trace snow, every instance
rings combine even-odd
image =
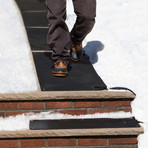
[[[6,119],[0,118],[0,130],[3,131],[8,131],[21,130],[25,130],[29,129],[29,122],[30,120],[41,119],[75,119],[96,118],[131,118],[132,116],[130,112],[125,113],[123,112],[109,113],[105,113],[101,114],[97,113],[92,115],[86,115],[74,116],[65,114],[57,113],[50,111],[48,112],[44,112],[37,114],[30,113],[26,114],[19,115],[14,117],[7,117]],[[10,123],[11,121],[11,125]]]
[[[148,43],[148,0],[112,0],[114,1],[106,0],[97,0],[97,12],[96,23],[94,28],[84,41],[84,47],[86,54],[88,54],[93,65],[97,72],[105,82],[109,88],[118,86],[130,88],[137,94],[136,98],[132,103],[133,112],[131,116],[130,113],[112,113],[106,115],[96,114],[88,117],[94,118],[109,117],[114,117],[118,114],[120,117],[135,116],[139,121],[143,121],[144,133],[138,137],[138,148],[146,148],[148,145],[148,128],[147,107],[148,101],[147,97],[148,93],[147,89],[148,81],[147,77],[148,75],[148,49],[147,51]],[[30,49],[26,35],[25,29],[22,25],[22,21],[20,14],[13,1],[11,0],[4,1],[0,0],[0,29],[0,64],[1,62],[0,71],[0,93],[11,92],[33,91],[37,90],[36,76],[32,62],[32,58],[30,53]],[[48,112],[50,113],[43,113],[36,115],[22,115],[14,117],[4,118],[6,119],[0,118],[0,130],[18,130],[23,128],[28,129],[29,119],[48,118],[79,118],[77,117],[72,117],[61,114],[55,114]],[[68,4],[67,12],[68,16],[67,21],[70,31],[76,18],[74,14],[71,0],[67,0],[67,6]],[[14,126],[17,121],[18,127]],[[7,124],[7,129],[3,126]],[[10,122],[15,124],[9,124]]]
[[[26,33],[19,10],[13,0],[5,0],[7,1],[0,0],[0,8],[1,6],[0,13],[0,64],[0,93],[22,92],[31,91],[37,91],[38,87],[37,85],[36,76],[33,63],[32,58],[30,47],[28,43],[28,39],[27,38]]]

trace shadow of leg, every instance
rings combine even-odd
[[[104,48],[104,46],[102,42],[100,41],[90,41],[92,42],[88,42],[86,46],[85,45],[84,50],[86,54],[87,56],[88,54],[91,63],[94,64],[98,61],[98,57],[97,52],[102,51]]]

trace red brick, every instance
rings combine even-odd
[[[103,113],[116,112],[119,110],[115,109],[101,109],[93,110],[94,109],[90,110],[89,114],[90,112],[90,114],[99,113]]]
[[[32,113],[37,114],[41,112],[42,111],[10,111],[6,112],[6,114],[7,118],[9,116],[14,116],[23,114],[27,114]]]
[[[58,112],[60,112],[60,113],[74,115],[86,115],[87,114],[87,110],[62,110]]]
[[[46,139],[24,139],[26,140],[21,140],[21,148],[30,147],[43,147],[44,146],[45,148],[46,144]]]
[[[126,146],[126,147],[122,145],[123,146],[113,146],[115,147],[109,146],[104,146],[106,147],[102,146],[103,147],[97,146],[90,146],[87,148],[137,148],[139,148],[133,145],[132,147],[131,146],[130,144],[130,147]],[[86,146],[79,146],[76,148],[86,148]]]
[[[79,108],[92,107],[101,107],[101,102],[99,101],[79,101],[74,103],[74,107]]]
[[[67,102],[63,101],[65,102],[61,101],[57,101],[59,102],[48,102],[46,103],[46,107],[47,109],[54,108],[72,108],[72,102]]]
[[[104,107],[125,107],[130,106],[131,102],[132,101],[104,101],[103,103]]]
[[[0,117],[5,117],[5,112],[0,112]]]
[[[130,108],[126,108],[124,109],[119,109],[119,111],[130,112],[132,112],[132,109]]]
[[[109,144],[112,145],[117,144],[115,145],[126,144],[137,144],[137,138],[133,137],[135,138],[127,137],[129,138],[109,138]]]
[[[26,113],[30,113],[28,112],[18,111],[8,112],[10,111],[6,112],[6,116],[8,117],[9,116],[13,116],[20,115],[24,113],[25,114]]]
[[[19,104],[19,109],[44,109],[44,102],[22,102],[20,103]]]
[[[68,138],[70,139],[59,138],[61,139],[57,138],[53,138],[55,139],[48,139],[48,146],[75,146],[76,144],[76,140],[74,139]]]
[[[14,116],[24,114],[34,113],[37,114],[41,112],[42,111],[10,111],[6,112],[6,114],[7,118],[9,116]]]
[[[87,148],[139,148],[135,145],[131,145],[127,146],[126,144],[126,146],[122,145],[123,146],[113,146],[115,147],[109,146],[104,146],[106,147],[102,146],[103,147],[97,146],[90,146]],[[86,148],[86,146],[79,146],[76,148]]]
[[[15,102],[16,103],[12,102],[14,103],[10,102],[1,102],[0,105],[0,110],[4,110],[13,109],[17,109],[17,103]]]
[[[0,148],[18,148],[19,141],[17,140],[0,140]]]
[[[78,145],[83,146],[96,146],[107,145],[107,139],[105,138],[82,138],[78,140]]]

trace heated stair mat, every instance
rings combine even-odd
[[[31,130],[40,130],[57,129],[80,129],[97,128],[125,128],[140,127],[139,124],[139,122],[133,118],[117,119],[105,118],[101,118],[103,119],[68,119],[50,120],[31,120],[29,125]]]
[[[19,7],[21,11],[41,11],[46,10],[45,0],[15,0]]]
[[[47,43],[47,37],[48,29],[46,28],[26,28],[28,37],[30,44],[32,50],[50,50],[50,49]]]
[[[92,65],[89,61],[89,58],[85,55],[84,55],[82,60],[78,63],[71,63],[71,68],[67,77],[56,77],[52,76],[52,70],[51,68],[53,64],[52,65],[51,56],[51,52],[33,52],[33,55],[36,68],[39,81],[40,85],[42,91],[68,91],[87,90],[101,90],[106,89],[106,85],[105,84],[99,76],[94,69]]]
[[[25,26],[28,27],[33,27],[31,26],[40,27],[47,27],[48,25],[47,16],[47,12],[46,11],[44,12],[23,12],[22,15],[24,22]]]

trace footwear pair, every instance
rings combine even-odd
[[[68,75],[68,66],[66,62],[61,60],[62,61],[60,61],[55,64],[54,63],[54,68],[52,72],[53,76],[62,77],[64,77]],[[80,44],[76,44],[72,43],[72,45],[70,53],[71,60],[75,62],[79,62],[82,57],[83,54],[82,43]]]

